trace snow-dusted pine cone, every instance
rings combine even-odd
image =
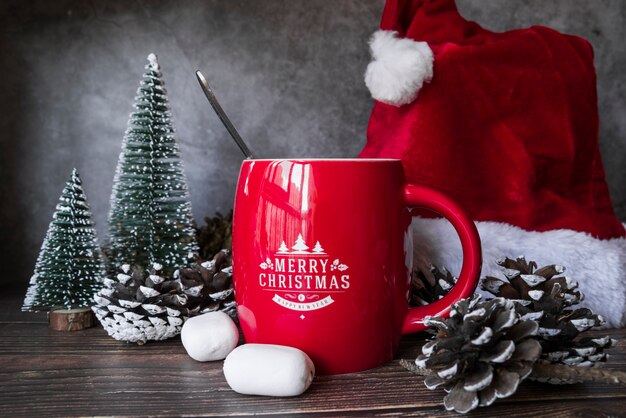
[[[199,247],[199,254],[202,259],[207,260],[217,254],[223,249],[232,249],[232,230],[233,210],[231,209],[225,216],[218,212],[213,216],[208,216],[204,217],[205,225],[201,227],[196,227],[196,234]]]
[[[429,304],[443,298],[456,283],[458,279],[451,274],[447,269],[440,270],[432,264],[429,275],[420,270],[414,271],[412,277],[412,288],[411,301],[413,305],[418,306]]]
[[[230,260],[230,251],[222,250],[214,256],[212,260],[203,262],[199,260],[188,267],[182,268],[175,272],[174,277],[180,280],[185,288],[184,292],[188,297],[187,307],[189,316],[220,310],[226,313],[236,320],[236,304],[234,298],[232,278],[232,268]]]
[[[149,340],[163,340],[179,334],[187,313],[186,305],[189,297],[184,293],[184,287],[179,280],[173,280],[162,276],[162,265],[155,263],[150,273],[143,271],[139,268],[131,268],[129,264],[122,265],[122,272],[118,274],[116,280],[109,278],[105,279],[105,287],[94,296],[96,305],[92,308],[96,316],[110,336],[118,340],[143,344]]]
[[[538,269],[535,261],[527,262],[522,256],[515,259],[503,258],[496,261],[502,268],[506,281],[491,277],[486,277],[481,282],[481,288],[496,296],[508,298],[514,301],[517,311],[522,315],[522,319],[532,319],[538,322],[539,326],[538,336],[542,346],[542,359],[555,363],[585,367],[593,366],[597,362],[606,360],[607,354],[603,351],[614,343],[610,338],[577,338],[580,333],[593,327],[605,324],[604,319],[587,308],[570,309],[584,299],[584,294],[578,290],[578,283],[562,274],[565,270],[564,266],[550,265]]]
[[[430,390],[442,386],[448,393],[444,399],[445,409],[465,413],[479,406],[488,406],[498,398],[505,398],[516,392],[519,383],[529,375],[541,352],[541,347],[537,340],[533,338],[538,329],[537,323],[531,320],[521,320],[512,302],[503,298],[481,301],[480,295],[475,295],[470,298],[461,300],[452,306],[450,318],[446,319],[428,317],[423,321],[427,325],[437,329],[437,335],[422,347],[422,353],[414,363],[427,374],[425,384]]]

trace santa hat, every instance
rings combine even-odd
[[[376,101],[369,124],[367,143],[359,157],[385,157],[402,159],[408,180],[441,190],[459,202],[476,222],[483,245],[483,275],[501,275],[494,261],[502,256],[514,257],[522,254],[540,264],[561,264],[567,268],[566,274],[579,282],[581,291],[586,295],[585,304],[605,317],[610,326],[626,326],[626,231],[613,212],[598,145],[598,120],[595,72],[592,47],[583,39],[538,26],[501,33],[490,32],[459,15],[454,0],[387,0],[380,30],[373,35],[370,43],[373,59],[366,70],[365,81]],[[461,265],[461,249],[453,229],[442,219],[415,218],[416,260],[423,270],[430,263],[448,268],[457,275]]]

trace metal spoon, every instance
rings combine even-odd
[[[224,111],[212,90],[207,81],[200,71],[196,71],[196,76],[208,100],[227,130],[247,159],[254,159],[253,155],[228,117]]]

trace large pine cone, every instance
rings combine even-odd
[[[230,258],[230,251],[222,250],[215,255],[212,260],[203,262],[199,260],[190,266],[176,271],[174,277],[180,280],[185,288],[184,292],[188,297],[187,307],[189,316],[220,310],[226,313],[236,320],[236,304],[234,298],[232,278],[232,268]]]
[[[105,279],[105,287],[93,297],[97,305],[91,308],[104,328],[110,336],[118,340],[143,344],[149,340],[163,340],[179,334],[187,313],[188,296],[184,292],[184,287],[180,281],[166,278],[162,276],[162,265],[155,263],[151,271],[146,272],[139,268],[131,268],[129,264],[122,265],[122,271],[115,280],[109,278]]]
[[[551,362],[582,367],[592,366],[597,362],[606,360],[607,355],[604,350],[612,345],[613,341],[609,338],[576,338],[582,332],[605,323],[604,319],[587,308],[570,309],[584,299],[584,294],[578,290],[578,283],[563,275],[565,268],[558,265],[549,265],[538,269],[535,261],[527,262],[522,256],[516,259],[502,258],[495,262],[500,265],[507,280],[502,280],[492,277],[486,277],[481,282],[481,288],[499,297],[503,297],[513,300],[523,319],[532,319],[539,323],[538,335],[543,349],[542,358]]]
[[[539,357],[541,350],[540,344],[532,337],[538,330],[538,324],[531,320],[522,320],[515,310],[514,303],[501,297],[482,302],[479,295],[475,295],[468,299],[461,300],[452,306],[449,319],[430,317],[425,318],[424,323],[437,329],[437,336],[422,347],[422,353],[414,363],[426,372],[425,384],[430,390],[442,386],[448,393],[444,399],[444,406],[449,410],[465,413],[479,406],[488,406],[498,398],[504,398],[513,394],[521,381],[531,373],[533,365]]]

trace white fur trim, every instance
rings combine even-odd
[[[420,42],[405,38],[399,38],[397,32],[380,30],[373,34],[370,40],[370,47],[373,60],[369,63],[365,75],[365,83],[370,91],[373,98],[381,102],[397,106],[410,103],[416,98],[424,82],[429,82],[433,76],[433,62],[434,58],[432,50],[426,42]]]
[[[622,327],[626,325],[626,239],[618,238],[607,240],[597,239],[588,234],[571,230],[558,230],[543,232],[527,231],[508,224],[492,222],[476,222],[482,244],[483,264],[481,276],[503,277],[502,268],[495,264],[495,260],[503,256],[511,258],[523,255],[529,261],[534,260],[541,266],[551,264],[563,265],[566,269],[565,275],[577,281],[580,289],[586,296],[580,305],[588,307],[605,318],[609,327]],[[414,267],[428,273],[431,263],[439,268],[444,267],[458,277],[462,262],[462,256],[460,242],[456,233],[451,225],[443,219],[435,219],[413,218]]]

